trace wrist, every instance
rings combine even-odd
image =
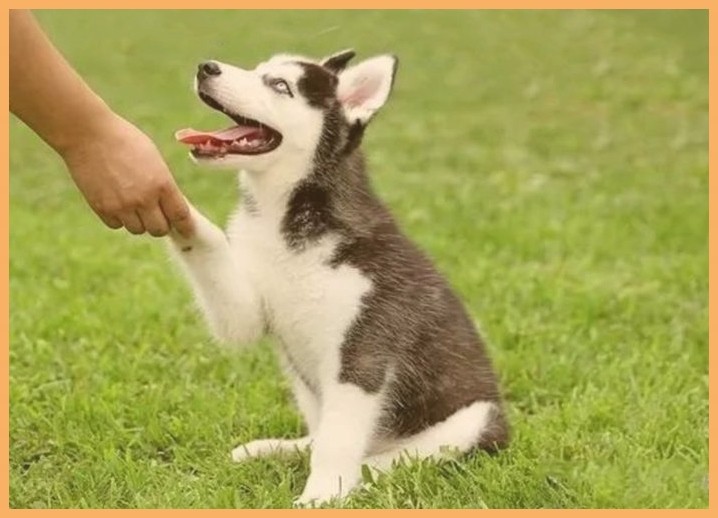
[[[58,154],[64,158],[78,150],[101,141],[116,121],[118,117],[100,98],[84,106],[71,109],[72,117],[71,123],[62,124],[56,132],[47,133],[45,140]]]

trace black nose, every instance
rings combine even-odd
[[[219,66],[216,62],[212,61],[205,62],[201,62],[198,66],[197,78],[201,80],[211,76],[217,76],[221,74],[221,70]]]

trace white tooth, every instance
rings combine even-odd
[[[239,142],[240,145],[247,145],[248,143],[248,142],[246,138],[247,137],[243,137]]]

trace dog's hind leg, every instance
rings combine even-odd
[[[307,436],[296,439],[264,439],[252,441],[241,445],[235,448],[232,452],[232,459],[236,462],[241,462],[253,458],[258,458],[272,455],[287,454],[294,454],[299,453],[305,450],[309,447],[311,442],[310,438]]]
[[[397,441],[395,445],[383,452],[368,456],[363,463],[370,467],[380,471],[389,470],[395,462],[403,458],[410,460],[419,460],[429,458],[438,460],[465,453],[476,447],[491,450],[504,446],[508,438],[508,430],[503,415],[493,402],[479,401],[460,409],[445,420],[434,425],[419,433],[404,440]]]
[[[193,289],[195,296],[210,329],[216,338],[224,342],[240,344],[251,343],[260,338],[264,330],[264,321],[259,298],[249,281],[249,277],[242,269],[228,242],[224,232],[191,207],[194,232],[190,237],[184,237],[175,231],[171,233],[171,251],[183,268]]]

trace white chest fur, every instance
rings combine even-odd
[[[339,350],[346,332],[360,311],[363,297],[371,288],[371,281],[356,268],[345,265],[332,267],[329,263],[337,244],[336,237],[329,236],[298,251],[289,249],[280,231],[280,218],[272,215],[252,214],[241,211],[230,222],[227,229],[231,249],[241,267],[246,271],[261,301],[269,328],[279,341],[292,365],[314,386],[322,386],[326,376],[336,376],[339,368]]]

